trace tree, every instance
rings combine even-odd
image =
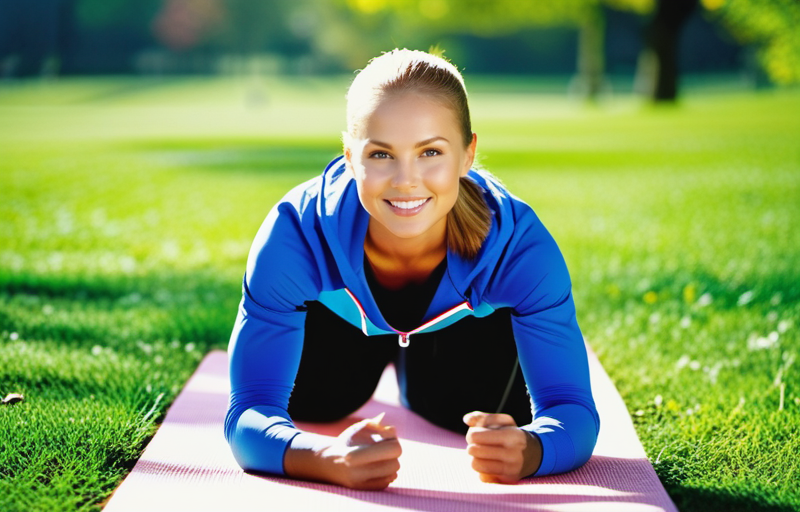
[[[349,8],[368,16],[373,16],[385,11],[390,11],[410,25],[436,26],[439,31],[470,31],[475,34],[485,36],[505,34],[532,26],[570,26],[578,28],[577,89],[590,100],[596,99],[602,90],[604,79],[604,63],[605,7],[644,13],[652,10],[654,0],[560,0],[552,2],[541,2],[518,0],[432,0],[425,2],[414,0],[344,0]]]
[[[739,43],[756,46],[759,60],[769,78],[775,83],[785,85],[800,84],[800,27],[800,1],[796,0],[702,0],[702,4],[712,18],[722,23]]]
[[[674,101],[678,94],[678,42],[681,29],[697,6],[699,0],[658,0],[654,14],[647,25],[644,36],[644,47],[640,56],[636,82],[640,91],[655,101]]]
[[[0,0],[0,79],[6,75],[15,76],[51,75],[56,73],[65,49],[67,28],[65,22],[72,14],[74,1],[70,0],[31,0],[24,2],[9,0]]]
[[[589,99],[595,99],[602,90],[604,70],[605,9],[626,10],[650,16],[643,34],[644,47],[637,72],[637,87],[654,101],[674,101],[678,95],[679,66],[677,60],[679,36],[682,28],[700,3],[709,17],[725,26],[740,43],[757,47],[760,61],[770,79],[777,84],[800,84],[800,0],[561,0],[550,2],[537,2],[530,0],[426,0],[338,0],[363,16],[378,16],[389,11],[414,30],[435,28],[439,31],[469,32],[484,36],[507,34],[531,26],[570,26],[578,28],[577,84],[580,91]]]

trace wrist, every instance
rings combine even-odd
[[[331,447],[336,438],[306,433],[302,433],[293,440],[287,448],[284,457],[284,471],[287,476],[298,479],[331,482],[331,471],[325,454],[327,449]],[[306,438],[294,443],[300,436],[313,436],[313,438]]]
[[[540,468],[543,457],[543,450],[541,441],[535,433],[522,429],[527,434],[526,445],[523,457],[523,466],[520,478],[526,478],[534,475]]]

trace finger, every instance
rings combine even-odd
[[[501,461],[489,459],[473,458],[471,465],[473,469],[479,473],[500,477],[510,474],[507,464]]]
[[[351,478],[356,485],[362,488],[365,486],[368,488],[373,487],[384,487],[397,478],[397,474],[400,468],[399,462],[395,459],[390,461],[383,461],[356,468],[353,470]]]
[[[398,438],[396,430],[394,426],[381,426],[378,432],[372,433],[371,438],[376,442],[387,440],[396,439]]]
[[[394,459],[398,459],[402,454],[402,449],[398,440],[394,439],[374,444],[361,446],[350,452],[345,457],[348,463],[353,466],[367,465],[374,462]]]
[[[468,413],[463,416],[463,421],[467,426],[472,427],[482,426],[483,418],[487,413],[480,411],[475,411]]]
[[[502,413],[480,413],[474,426],[488,428],[498,428],[508,426],[517,426],[515,421],[512,416]]]
[[[467,448],[468,455],[476,458],[501,461],[505,463],[522,463],[522,452],[517,450],[511,450],[504,447],[499,447],[487,445],[480,445],[470,444]]]
[[[350,426],[347,430],[354,433],[361,431],[377,432],[382,433],[387,433],[386,437],[390,437],[393,434],[396,438],[396,431],[394,426],[388,425],[383,425],[379,422],[383,421],[385,413],[381,413],[375,417],[362,420]]]
[[[477,427],[496,428],[504,426],[516,426],[516,422],[510,415],[502,413],[488,413],[480,411],[473,411],[473,412],[466,414],[463,418],[464,423],[471,427]]]
[[[486,474],[482,473],[479,473],[479,477],[482,482],[489,483],[500,483],[499,479],[493,475]]]
[[[357,488],[365,490],[382,490],[389,486],[397,478],[397,474],[393,474],[385,477],[380,477],[368,480],[364,482],[359,486]]]
[[[384,413],[380,413],[376,417],[363,419],[352,425],[349,428],[357,430],[368,429],[372,429],[374,430],[383,428],[384,426],[380,423],[383,419],[385,415]]]
[[[380,425],[385,416],[385,411],[380,413],[373,418],[369,420],[369,423],[378,426]]]
[[[519,481],[519,479],[511,477],[506,477],[502,476],[479,473],[479,477],[481,481],[488,483],[503,484],[511,484],[515,483]]]
[[[388,439],[394,439],[398,437],[397,434],[396,428],[393,426],[384,426],[384,430],[381,433],[381,435]]]
[[[360,445],[373,444],[384,440],[397,438],[396,430],[391,426],[386,426],[374,424],[370,418],[359,422],[349,427],[342,435],[348,438],[347,446],[355,446]]]
[[[524,447],[526,443],[525,432],[516,427],[502,427],[498,429],[488,429],[480,427],[473,427],[468,430],[466,437],[468,444],[490,445],[508,447]]]
[[[397,458],[375,462],[367,465],[364,468],[370,478],[375,478],[396,475],[400,468],[400,462]]]

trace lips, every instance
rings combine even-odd
[[[400,200],[385,200],[395,214],[403,216],[409,216],[414,215],[423,209],[425,205],[429,202],[430,198],[422,198],[424,199]]]

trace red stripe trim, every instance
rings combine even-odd
[[[354,302],[359,310],[361,321],[361,329],[364,335],[368,335],[366,319],[366,315],[365,311],[360,302],[349,289],[345,288],[346,292]]]
[[[409,335],[414,334],[423,330],[437,323],[446,319],[460,311],[467,309],[471,311],[473,310],[472,306],[468,302],[464,302],[444,312],[415,329],[405,334]]]
[[[471,311],[473,310],[472,306],[466,301],[440,314],[417,328],[407,332],[405,332],[393,329],[398,335],[408,336],[417,333],[440,322],[462,310],[467,309]],[[364,334],[368,336],[366,318],[366,314],[364,309],[360,302],[348,288],[344,288],[345,291],[355,304],[359,311],[361,319],[361,329]]]

